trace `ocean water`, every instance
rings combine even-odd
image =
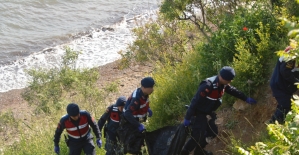
[[[107,1],[101,0],[70,0],[66,1],[48,0],[30,0],[22,1],[12,0],[8,1],[0,0],[0,92],[5,92],[14,89],[18,89],[26,87],[30,79],[24,71],[33,68],[46,68],[58,67],[61,62],[61,57],[65,52],[64,48],[67,46],[77,51],[81,51],[76,66],[79,68],[88,68],[97,67],[114,61],[120,58],[119,51],[125,50],[128,45],[132,43],[135,39],[131,31],[134,28],[150,20],[155,20],[159,5],[160,0],[111,0]]]

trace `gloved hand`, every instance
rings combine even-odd
[[[256,100],[252,99],[254,98],[249,98],[249,96],[246,100],[246,102],[250,104],[254,104],[257,103]]]
[[[61,153],[60,152],[60,147],[59,146],[55,146],[54,148],[54,152],[57,154]]]
[[[101,139],[97,139],[96,142],[98,147],[101,148],[102,144],[102,143]]]
[[[190,125],[190,120],[188,120],[184,119],[184,126],[186,127]]]
[[[140,124],[138,128],[139,131],[142,132],[145,130],[144,125],[142,124]]]
[[[148,117],[151,117],[153,114],[152,110],[149,108],[148,109]]]

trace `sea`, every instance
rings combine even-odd
[[[59,67],[61,63],[61,58],[65,52],[65,48],[68,47],[76,51],[80,51],[79,57],[76,64],[76,68],[94,68],[112,62],[121,58],[119,52],[124,52],[129,45],[133,43],[136,38],[131,29],[142,26],[146,22],[153,21],[157,18],[157,14],[161,0],[63,0],[0,0],[0,92],[6,92],[15,89],[19,89],[27,87],[31,78],[27,75],[26,70],[31,69],[45,69]]]

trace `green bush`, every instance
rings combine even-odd
[[[69,48],[66,48],[66,54],[62,57],[63,63],[58,67],[47,70],[39,69],[32,69],[27,71],[28,75],[32,77],[32,80],[29,85],[25,90],[22,96],[30,105],[36,106],[36,112],[38,113],[42,112],[47,113],[51,113],[62,108],[68,103],[76,101],[83,105],[82,101],[90,104],[90,108],[88,109],[93,111],[93,107],[103,100],[106,95],[110,92],[116,91],[116,89],[111,89],[103,91],[97,88],[96,83],[99,78],[99,73],[97,69],[76,69],[75,67],[76,61],[78,57],[79,52],[73,51]]]
[[[201,79],[217,74],[222,66],[232,66],[236,72],[236,77],[232,83],[236,87],[247,95],[249,94],[253,95],[257,93],[256,91],[259,86],[266,83],[269,77],[274,61],[273,52],[286,45],[286,41],[285,37],[280,37],[285,35],[287,31],[281,27],[279,23],[272,14],[271,10],[264,5],[258,4],[254,4],[251,9],[245,8],[239,8],[234,15],[228,15],[220,25],[219,30],[215,32],[211,38],[211,42],[203,45],[203,47],[198,49],[202,59],[198,60],[202,63],[199,70]],[[235,99],[230,96],[226,95],[222,101],[230,103]],[[248,81],[252,83],[249,87]]]
[[[180,123],[186,111],[185,105],[189,105],[192,98],[196,91],[200,81],[198,69],[200,64],[198,60],[198,56],[199,56],[197,52],[189,52],[184,58],[182,63],[179,63],[174,66],[167,64],[162,64],[157,66],[159,66],[153,76],[157,84],[156,84],[154,93],[150,96],[151,100],[151,108],[154,112],[154,116],[149,119],[149,125],[148,129],[153,130],[164,126],[177,124]]]
[[[13,112],[11,111],[7,111],[9,112],[5,112],[1,113],[0,111],[0,132],[1,130],[1,126],[8,125],[12,125],[14,124],[16,120],[13,115]]]
[[[128,47],[125,53],[119,53],[123,56],[121,61],[123,67],[128,67],[132,63],[136,62],[141,63],[149,61],[153,63],[157,61],[164,63],[169,63],[173,65],[176,63],[181,62],[184,55],[190,51],[195,44],[197,42],[201,40],[201,36],[198,34],[197,30],[194,25],[189,22],[183,21],[165,21],[159,17],[156,21],[146,24],[138,28],[134,29],[133,33],[136,35],[136,39],[133,44]],[[167,61],[171,59],[173,61]]]

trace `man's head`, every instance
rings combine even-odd
[[[227,84],[231,82],[235,76],[235,72],[233,68],[228,66],[224,66],[220,71],[219,73],[220,77],[220,83],[223,84]]]
[[[115,104],[118,108],[120,110],[118,111],[123,111],[123,109],[125,105],[126,101],[126,97],[122,96],[120,96],[117,100]]]
[[[69,103],[71,104],[68,104],[67,108],[67,112],[70,117],[75,120],[77,120],[79,116],[80,110],[78,105],[74,103]]]
[[[154,89],[153,88],[155,84],[155,82],[153,78],[151,77],[146,77],[142,79],[141,82],[142,90],[145,95],[150,95],[153,91]]]

